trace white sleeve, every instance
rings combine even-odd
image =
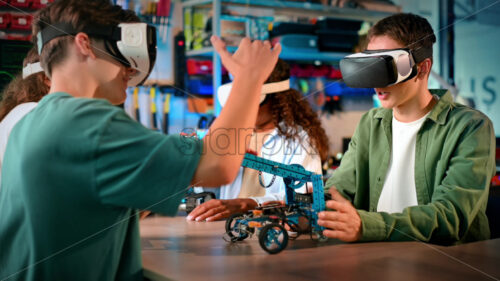
[[[243,167],[240,167],[239,171],[235,179],[232,183],[220,187],[220,198],[217,199],[233,199],[238,198],[241,188],[243,172]]]
[[[252,199],[257,202],[257,203],[259,206],[266,202],[274,201],[278,201],[285,200],[285,190],[283,190],[283,193],[277,193],[269,194],[264,196],[258,197],[250,197],[250,199]]]

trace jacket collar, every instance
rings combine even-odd
[[[454,107],[453,98],[450,92],[446,90],[439,89],[431,90],[430,91],[433,96],[438,99],[438,101],[427,118],[433,121],[438,124],[442,125],[445,124],[449,111]],[[388,121],[392,121],[392,109],[386,109],[382,108],[375,113],[374,118],[381,119]]]

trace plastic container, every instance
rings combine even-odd
[[[188,89],[190,93],[190,94],[201,95],[213,95],[213,86],[211,78],[191,78],[189,79],[188,80]]]
[[[287,34],[310,34],[314,35],[316,28],[316,26],[311,24],[307,24],[288,22],[275,22],[277,23],[273,23],[273,25],[272,29],[269,33],[270,37],[274,37]]]
[[[365,95],[370,96],[374,94],[374,89],[372,88],[350,88],[345,85],[345,83],[336,81],[337,82],[333,82],[327,83],[326,82],[324,91],[327,96],[341,96],[352,95],[350,96],[357,95]]]
[[[318,47],[320,51],[343,52],[351,52],[354,47],[359,41],[359,36],[357,31],[352,31],[330,30],[317,30],[318,40]]]
[[[34,0],[10,0],[10,5],[21,8],[26,8],[30,7],[33,1]]]
[[[32,7],[34,9],[38,9],[46,7],[48,4],[53,2],[55,0],[33,0]]]
[[[10,29],[15,30],[30,30],[33,17],[32,15],[20,14],[10,14],[12,15],[11,20]]]
[[[324,65],[319,66],[309,65],[304,65],[292,64],[290,68],[290,75],[294,77],[302,78],[317,77],[329,77],[331,73],[332,69],[330,66]]]
[[[355,31],[355,32],[359,31],[363,22],[364,21],[354,20],[343,19],[329,18],[324,18],[326,19],[317,20],[316,25],[319,30],[328,30],[349,31]]]
[[[6,29],[10,25],[11,19],[11,14],[9,13],[0,13],[0,28],[2,29]]]
[[[26,41],[31,41],[32,36],[31,34],[15,33],[8,33],[6,37],[7,40]]]
[[[187,59],[187,69],[188,75],[211,75],[213,70],[213,65],[212,61],[208,60],[203,60]]]
[[[327,78],[332,79],[342,79],[342,75],[340,69],[334,68],[336,67],[332,67],[330,72]]]

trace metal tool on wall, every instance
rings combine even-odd
[[[169,22],[171,7],[172,5],[171,0],[160,0],[157,5],[156,14],[156,15],[160,17],[159,25],[160,23],[160,25],[158,34],[164,44],[166,42],[168,38]]]

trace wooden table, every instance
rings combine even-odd
[[[152,280],[279,280],[423,280],[500,280],[500,239],[485,241],[450,247],[437,246],[418,242],[399,242],[357,243],[348,244],[335,240],[322,243],[310,240],[308,235],[303,235],[296,240],[290,240],[287,249],[276,255],[270,255],[261,249],[256,236],[237,243],[228,243],[222,239],[224,232],[224,222],[187,222],[184,217],[167,218],[163,217],[152,217],[141,221],[141,238],[144,275]]]

